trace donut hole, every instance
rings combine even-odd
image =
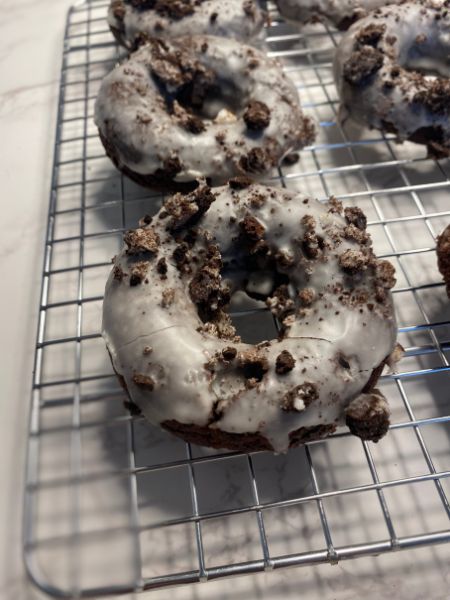
[[[290,281],[286,275],[263,263],[261,267],[253,270],[244,270],[236,269],[235,273],[225,268],[224,277],[234,282],[231,287],[234,291],[231,296],[230,302],[226,309],[239,336],[243,342],[254,344],[264,341],[278,338],[279,334],[276,321],[267,306],[266,301],[282,286],[288,289]]]
[[[216,77],[213,82],[202,82],[197,80],[184,86],[175,95],[175,99],[182,107],[201,119],[213,121],[217,119],[224,122],[233,120],[238,118],[244,110],[247,98],[233,81],[228,79]]]
[[[242,342],[250,344],[255,344],[278,337],[274,320],[264,301],[252,298],[242,290],[238,290],[231,298],[227,311],[236,330],[236,334],[241,337]]]
[[[165,102],[169,114],[177,113],[177,109],[183,111],[199,119],[213,121],[220,117],[224,123],[236,121],[245,110],[249,97],[249,83],[239,84],[239,71],[234,70],[231,58],[229,64],[225,56],[215,58],[208,53],[208,43],[204,42],[200,48],[181,42],[173,45],[154,39],[149,41],[151,59],[147,64],[150,76]]]

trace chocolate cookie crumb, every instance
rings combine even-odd
[[[332,195],[329,199],[328,203],[329,207],[329,212],[332,213],[342,214],[343,209],[343,205],[342,202]]]
[[[135,372],[133,375],[132,379],[135,384],[139,387],[146,390],[150,391],[154,391],[155,384],[154,380],[149,376],[147,376],[143,374]]]
[[[315,229],[317,224],[316,221],[312,215],[306,214],[301,218],[300,223],[304,226],[306,230],[311,231],[313,232]]]
[[[214,373],[217,365],[217,358],[213,357],[212,357],[204,364],[204,368],[208,371],[212,373]]]
[[[172,107],[173,109],[173,113],[176,118],[179,125],[188,131],[194,134],[198,134],[203,132],[206,128],[205,124],[201,118],[193,114],[186,109],[182,106],[175,100]]]
[[[127,231],[124,235],[124,241],[127,246],[126,254],[133,255],[147,252],[157,254],[160,242],[159,235],[151,228],[139,228],[137,229]]]
[[[211,203],[215,200],[215,196],[212,192],[210,187],[206,185],[202,185],[192,192],[186,195],[176,194],[165,201],[164,207],[168,214],[172,217],[167,225],[167,229],[172,232],[180,230],[181,228],[192,227],[210,207]]]
[[[210,244],[207,248],[207,252],[202,263],[199,266],[189,284],[189,294],[192,300],[197,306],[200,318],[204,321],[213,321],[214,326],[219,327],[222,323],[227,329],[231,322],[229,316],[220,309],[230,301],[230,291],[228,287],[221,285],[221,278],[220,271],[222,267],[222,263],[220,251],[218,245]]]
[[[246,155],[241,157],[239,163],[242,169],[247,172],[254,173],[260,173],[265,171],[266,167],[266,156],[264,150],[261,148],[254,148]]]
[[[348,249],[343,253],[339,256],[338,261],[341,268],[346,274],[353,275],[366,269],[368,261],[368,257],[360,251],[356,250]]]
[[[261,240],[264,236],[265,231],[265,227],[254,217],[248,213],[243,220],[239,222],[239,226],[241,230],[245,237],[252,241],[256,241]]]
[[[229,180],[228,183],[229,187],[234,190],[239,190],[244,189],[248,187],[253,184],[253,180],[248,177],[244,176],[238,176]]]
[[[308,259],[312,260],[316,259],[319,255],[320,251],[319,243],[319,239],[317,235],[312,231],[307,231],[304,236],[302,243],[302,249],[304,254]]]
[[[250,205],[254,208],[260,208],[266,203],[267,197],[263,194],[255,192],[250,198]]]
[[[357,207],[346,207],[344,210],[345,220],[346,218],[347,223],[351,224],[361,230],[365,230],[367,226],[367,219],[365,215],[361,209]]]
[[[276,364],[275,369],[277,374],[282,375],[286,374],[294,369],[296,361],[295,360],[291,353],[284,349],[276,358]]]
[[[383,287],[387,289],[391,289],[395,286],[396,282],[395,275],[395,269],[393,265],[389,261],[385,260],[378,260],[376,264],[376,274],[378,281]]]
[[[181,0],[124,0],[129,3],[135,8],[142,10],[152,9],[158,14],[175,20],[179,20],[194,13],[195,9],[194,8],[196,2]]]
[[[302,307],[308,307],[312,305],[316,297],[316,293],[314,289],[310,288],[305,288],[301,290],[300,290],[298,294],[298,296],[300,303]]]
[[[291,253],[290,255],[287,251],[283,251],[279,250],[275,255],[275,260],[279,268],[284,270],[292,268],[295,264],[295,258]]]
[[[175,290],[171,288],[167,289],[165,289],[162,293],[161,307],[167,308],[173,304],[175,297]]]
[[[438,238],[437,243],[438,268],[443,277],[446,284],[446,288],[447,294],[450,299],[450,225],[446,227],[446,228]]]
[[[189,261],[189,245],[185,242],[181,242],[174,250],[172,256],[175,262],[178,269],[183,271],[185,267]]]
[[[295,311],[295,303],[290,297],[287,285],[280,285],[273,293],[272,295],[266,299],[266,304],[274,316],[281,320],[285,319],[287,316],[292,315]]]
[[[415,39],[415,43],[419,45],[423,44],[427,41],[427,37],[426,34],[422,33],[420,34],[418,34]]]
[[[138,220],[139,227],[144,227],[151,224],[153,217],[150,215],[147,214],[142,217]]]
[[[166,279],[167,269],[168,271],[167,263],[165,257],[162,257],[162,258],[158,260],[156,267],[157,272],[160,274],[162,279]]]
[[[386,360],[386,365],[392,370],[394,370],[397,364],[403,357],[405,353],[405,350],[401,344],[397,343],[396,344],[394,349],[391,353]]]
[[[386,25],[373,23],[360,30],[356,37],[358,44],[362,46],[366,45],[371,46],[375,48],[382,37],[386,30]]]
[[[147,273],[149,262],[142,261],[134,264],[131,269],[130,274],[130,286],[136,286],[140,284],[144,279]]]
[[[184,126],[186,130],[194,134],[199,134],[205,131],[206,127],[202,119],[194,115],[189,115],[184,122]]]
[[[251,100],[248,104],[246,109],[243,115],[243,118],[247,126],[250,130],[259,131],[265,128],[269,125],[270,121],[270,110],[268,106],[264,103],[256,100]]]
[[[166,158],[163,162],[163,167],[161,175],[164,175],[165,177],[172,178],[182,171],[183,167],[181,162],[178,157],[174,156],[175,157],[170,157]]]
[[[370,46],[364,46],[361,50],[355,51],[345,63],[343,66],[343,75],[345,80],[350,84],[356,87],[361,87],[367,84],[372,76],[379,70],[380,70],[383,64],[384,57],[382,52]]]
[[[118,281],[122,281],[123,277],[124,277],[124,273],[120,265],[116,265],[113,269],[113,278]]]
[[[434,114],[448,115],[450,111],[450,82],[441,78],[438,78],[433,81],[427,81],[426,89],[415,94],[413,98],[413,102],[423,106]]]
[[[111,9],[115,18],[118,20],[123,22],[126,12],[125,6],[123,0],[114,0],[111,4]]]
[[[352,224],[350,224],[345,227],[343,231],[345,239],[355,241],[361,245],[368,245],[370,242],[370,237],[367,232],[360,229]]]
[[[371,393],[362,394],[353,400],[346,409],[346,423],[352,433],[364,440],[377,442],[387,433],[389,426],[390,411],[386,400],[383,395],[378,389],[374,389]]]
[[[296,411],[300,412],[306,408],[312,403],[319,398],[319,396],[316,384],[309,382],[305,382],[295,387],[285,395],[281,404],[282,410],[289,412]]]

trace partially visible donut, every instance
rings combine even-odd
[[[277,5],[280,13],[287,21],[304,24],[319,21],[329,21],[339,29],[344,30],[357,20],[366,16],[370,11],[383,6],[400,2],[400,0],[276,0]]]
[[[450,225],[448,225],[438,238],[437,241],[437,245],[438,267],[443,277],[446,287],[447,294],[450,299]]]
[[[205,177],[216,185],[238,174],[265,175],[288,151],[308,145],[314,137],[314,128],[310,120],[303,115],[295,87],[281,69],[279,63],[257,50],[231,39],[208,36],[190,36],[169,40],[152,39],[106,76],[102,83],[95,106],[95,120],[107,153],[119,169],[140,184],[164,189],[194,186],[197,178]]]
[[[140,228],[125,233],[125,247],[116,258],[106,288],[103,310],[103,334],[115,370],[133,402],[152,423],[158,424],[187,440],[204,445],[245,450],[269,449],[281,452],[292,446],[327,435],[346,422],[353,434],[376,442],[388,429],[389,409],[381,393],[374,389],[384,364],[395,348],[396,326],[390,289],[395,284],[393,265],[374,256],[363,212],[357,208],[345,208],[335,199],[323,204],[295,192],[251,184],[241,177],[220,188],[202,186],[188,195],[169,198],[156,217],[145,219]],[[281,325],[280,337],[254,345],[240,341],[227,310],[230,298],[237,290],[264,300]]]
[[[190,0],[112,0],[108,12],[108,23],[112,32],[120,44],[132,50],[143,41],[151,37],[158,37],[163,38],[202,34],[224,37],[232,37],[242,41],[250,43],[258,37],[262,30],[267,16],[260,8],[256,0]]]
[[[425,0],[421,2],[408,2],[382,8],[354,24],[343,37],[336,52],[334,64],[335,81],[340,95],[342,118],[350,117],[359,122],[386,132],[395,133],[399,141],[407,140],[426,145],[430,155],[437,157],[449,156],[450,152],[450,81],[446,59],[450,52],[450,13],[447,2]]]

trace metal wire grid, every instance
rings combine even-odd
[[[407,350],[399,372],[385,375],[380,384],[390,400],[394,419],[389,436],[379,446],[363,443],[343,432],[277,458],[266,453],[243,454],[199,449],[154,431],[121,408],[122,394],[108,364],[99,332],[102,290],[112,254],[120,247],[121,233],[152,205],[155,211],[161,200],[122,178],[104,157],[92,123],[92,105],[100,80],[120,55],[105,26],[105,0],[88,0],[70,9],[66,28],[32,397],[24,517],[24,557],[30,576],[44,591],[59,597],[91,597],[201,581],[297,565],[311,565],[450,541],[449,428],[448,398],[450,335],[448,303],[435,266],[434,238],[450,217],[448,163],[426,160],[422,149],[408,145],[399,148],[390,137],[376,132],[351,131],[338,123],[336,97],[330,74],[330,56],[339,34],[320,25],[299,33],[281,22],[273,10],[267,41],[271,54],[280,58],[298,86],[304,107],[320,122],[318,142],[302,152],[300,163],[274,173],[272,183],[305,190],[323,199],[333,193],[345,202],[356,203],[366,211],[378,254],[395,262],[399,281],[394,293],[400,321],[399,338]],[[371,520],[376,509],[381,517],[373,535]],[[214,491],[223,484],[222,495]]]

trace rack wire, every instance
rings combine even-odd
[[[32,394],[24,517],[24,556],[29,575],[40,588],[57,597],[96,597],[116,593],[146,590],[286,567],[337,561],[450,541],[450,415],[449,410],[450,306],[436,266],[435,237],[450,220],[448,161],[429,160],[420,146],[397,145],[390,136],[338,122],[338,104],[331,71],[332,55],[340,34],[320,24],[298,31],[281,22],[273,8],[266,38],[269,54],[278,57],[298,88],[304,109],[319,122],[317,143],[303,150],[298,164],[282,167],[270,177],[271,182],[325,199],[332,194],[346,203],[357,204],[366,212],[376,252],[396,264],[398,282],[394,292],[399,324],[399,340],[406,350],[397,372],[384,374],[379,384],[391,404],[393,424],[387,437],[377,445],[362,442],[342,431],[323,441],[312,443],[281,456],[264,453],[239,454],[190,446],[147,425],[123,407],[124,394],[116,382],[99,333],[103,287],[110,268],[110,258],[120,249],[122,233],[152,207],[156,211],[163,200],[122,177],[105,157],[92,121],[93,104],[101,79],[121,56],[105,24],[106,1],[86,0],[70,9],[66,26]]]

